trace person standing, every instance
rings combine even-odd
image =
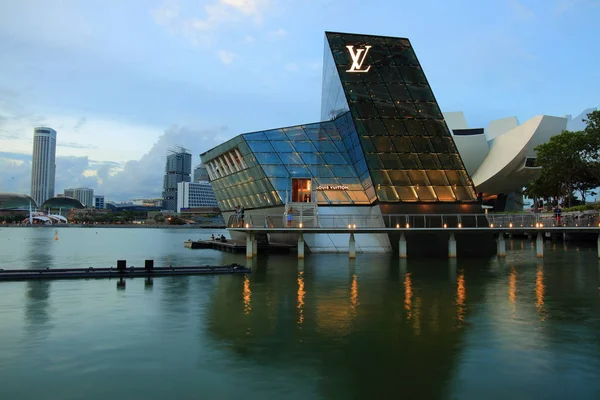
[[[294,208],[290,207],[287,213],[287,227],[291,227],[292,225],[293,213],[293,209]]]

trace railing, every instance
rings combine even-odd
[[[286,214],[248,214],[242,219],[233,214],[226,223],[228,228],[258,227],[269,228],[345,228],[349,227],[372,228],[415,228],[498,227],[516,228],[523,227],[536,227],[540,226],[551,227],[556,226],[574,227],[599,226],[598,214],[565,215],[558,219],[553,214],[530,214],[403,214],[359,215],[350,214],[342,215],[318,215],[307,218],[293,215],[288,222]]]

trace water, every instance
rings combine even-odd
[[[125,290],[117,289],[115,280],[28,282],[0,282],[0,399],[240,399],[384,399],[388,398],[427,399],[600,399],[600,290],[598,258],[594,248],[547,244],[543,262],[537,260],[530,241],[508,241],[506,260],[409,260],[403,263],[392,256],[359,255],[353,263],[343,255],[310,255],[301,264],[291,255],[260,256],[250,276],[209,276],[156,278],[152,287],[145,287],[143,279],[128,280]],[[4,228],[0,230],[0,268],[78,267],[114,265],[121,257],[140,267],[146,258],[156,259],[156,265],[247,264],[243,256],[209,250],[184,249],[183,240],[205,238],[218,231],[78,228],[59,229],[59,240],[53,240],[53,228]]]

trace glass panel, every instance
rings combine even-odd
[[[399,117],[399,114],[398,114],[393,102],[388,102],[376,101],[374,103],[378,111],[381,118],[386,119],[394,118],[395,119]]]
[[[394,153],[387,153],[383,154],[380,154],[379,157],[385,169],[389,169],[393,170],[402,169],[403,167],[402,163],[401,163],[398,155]]]
[[[331,168],[333,172],[336,177],[341,178],[356,177],[356,173],[354,172],[353,168],[350,167],[345,165],[336,165],[331,167]]]
[[[408,85],[409,92],[414,101],[434,101],[433,93],[429,87],[425,85],[421,86],[412,85]]]
[[[326,165],[327,164],[346,164],[346,162],[344,158],[338,153],[323,153],[322,155],[325,160]]]
[[[444,121],[436,120],[427,120],[423,122],[430,136],[449,136],[450,134]]]
[[[438,136],[435,136],[431,137],[431,142],[434,148],[435,152],[440,153],[446,153],[450,150],[449,149],[447,145],[447,141],[443,138]]]
[[[384,172],[386,171],[378,170],[373,170],[375,171],[371,171],[372,180],[374,185],[381,185],[388,186],[392,185],[392,183],[389,178],[389,176]]]
[[[311,175],[309,171],[306,166],[300,165],[286,165],[287,168],[290,173],[293,177],[311,177]]]
[[[370,95],[365,85],[361,82],[354,83],[347,83],[346,88],[351,101],[357,101],[368,100],[370,99]]]
[[[447,171],[444,171],[448,179],[449,184],[453,186],[456,185],[463,185],[463,183],[457,171],[449,170],[445,170]]]
[[[321,156],[319,154],[315,153],[300,153],[300,155],[302,159],[304,164],[317,164],[322,165],[320,164],[325,164],[325,162]]]
[[[387,83],[403,83],[403,80],[397,67],[393,65],[378,65],[377,68],[383,81]],[[394,84],[389,86],[395,86]]]
[[[416,154],[400,153],[399,156],[403,165],[405,169],[413,170],[416,169],[420,169],[420,162],[417,155]]]
[[[346,193],[355,204],[368,204],[369,202],[367,195],[362,191],[347,191]]]
[[[244,139],[247,141],[255,140],[260,141],[264,141],[268,140],[266,136],[265,136],[263,132],[257,132],[253,133],[248,133],[243,135]]]
[[[438,107],[435,103],[429,102],[425,103],[421,102],[416,104],[421,117],[421,118],[438,119],[444,118],[443,117]]]
[[[412,184],[406,171],[400,170],[394,170],[392,171],[388,171],[388,175],[393,185],[398,186],[411,186]]]
[[[411,141],[408,137],[394,136],[396,137],[392,137],[392,140],[397,151],[397,152],[410,153],[414,153],[415,151]]]
[[[365,157],[368,166],[370,170],[378,170],[383,168],[383,166],[377,154],[366,154]]]
[[[409,170],[411,171],[407,171],[411,181],[412,181],[413,185],[425,186],[430,184],[426,174],[425,171],[419,170]]]
[[[464,186],[457,186],[454,190],[456,194],[457,199],[461,201],[468,201],[476,199],[472,190]]]
[[[427,175],[432,185],[437,186],[449,186],[450,184],[448,180],[444,171],[437,170],[429,170],[431,171],[427,171]]]
[[[367,85],[371,96],[378,101],[386,102],[392,102],[392,99],[385,84],[377,83],[371,83]]]
[[[407,130],[408,134],[412,136],[425,136],[426,132],[422,123],[420,120],[413,120],[407,119],[403,121]]]
[[[420,67],[414,66],[397,66],[400,72],[406,83],[411,83],[420,84],[418,83],[426,84],[427,82],[424,74]]]
[[[280,153],[279,155],[283,163],[287,165],[288,164],[303,164],[305,163],[300,157],[299,153]]]
[[[433,147],[429,139],[429,138],[421,136],[419,137],[414,136],[410,138],[412,142],[414,146],[414,147],[418,153],[431,153],[435,152]]]
[[[296,149],[300,152],[316,152],[316,149],[312,143],[313,142],[307,141],[296,141],[293,143]]]
[[[377,150],[374,145],[370,137],[368,136],[361,136],[360,140],[361,140],[362,147],[365,153],[373,153],[377,152]]]
[[[316,177],[321,178],[330,178],[334,177],[334,176],[331,170],[326,166],[322,165],[319,165],[315,168],[317,168],[317,172]]]
[[[347,192],[341,191],[327,191],[325,192],[331,204],[338,204],[349,203],[351,202],[349,198],[346,193]]]
[[[456,199],[453,192],[451,187],[449,186],[433,186],[434,190],[437,194],[438,200],[447,202],[456,201]]]
[[[376,109],[373,104],[374,103],[368,102],[357,102],[352,104],[356,107],[360,117],[363,119],[375,119],[379,118],[379,115]]]
[[[420,186],[416,188],[416,189],[418,196],[421,201],[437,201],[437,197],[431,186]]]
[[[438,154],[438,158],[441,163],[444,170],[452,170],[456,169],[453,164],[449,154]]]
[[[271,143],[276,152],[292,152],[295,150],[294,149],[289,141],[275,141]]]
[[[270,177],[289,177],[289,174],[286,168],[282,165],[263,165],[262,167],[264,171],[265,174]]]
[[[417,110],[412,102],[396,102],[396,104],[395,105],[398,111],[400,116],[403,118],[418,118],[419,114]]]
[[[391,136],[402,136],[406,135],[406,129],[404,125],[401,120],[397,119],[386,119],[384,121],[386,129],[390,137]]]
[[[288,140],[287,138],[281,129],[276,129],[274,130],[266,131],[264,132],[268,140],[277,141],[283,141]]]
[[[247,141],[248,145],[253,152],[263,152],[270,153],[274,152],[274,150],[270,143],[266,141]]]
[[[407,102],[411,102],[412,98],[408,89],[406,85],[400,84],[396,84],[392,85],[388,85],[388,89],[390,93],[392,98],[396,101]]]
[[[420,155],[419,153],[419,158],[423,167],[423,169],[429,170],[434,169],[440,169],[442,168],[437,156],[433,154],[427,154],[421,153]]]
[[[288,128],[284,129],[284,130],[286,134],[289,139],[294,141],[301,140],[307,140],[308,138],[306,134],[304,132],[300,127],[294,127],[292,128]]]
[[[392,142],[390,138],[386,136],[377,136],[372,138],[373,143],[378,151],[381,152],[395,152]]]
[[[329,141],[320,141],[316,143],[317,146],[319,151],[324,152],[339,152],[339,151],[336,147],[333,142]]]
[[[256,158],[259,163],[264,164],[281,164],[281,160],[279,158],[276,153],[255,153]]]
[[[383,120],[376,119],[372,119],[374,120],[363,120],[362,122],[364,125],[366,130],[368,131],[369,135],[385,135],[386,133],[386,129],[382,121]],[[388,121],[395,121],[393,120],[385,120]]]

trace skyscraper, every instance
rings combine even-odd
[[[180,182],[191,182],[191,154],[185,149],[180,147],[175,150],[171,150],[166,162],[164,183],[163,188],[163,209],[174,211],[177,209],[177,184]]]
[[[46,127],[36,127],[34,130],[34,138],[32,162],[31,189],[31,196],[36,202],[39,208],[45,200],[54,197],[55,177],[56,130]]]
[[[67,189],[64,189],[64,196],[71,197],[76,199],[80,202],[87,208],[93,208],[95,203],[94,200],[94,190],[89,188],[71,188]]]

